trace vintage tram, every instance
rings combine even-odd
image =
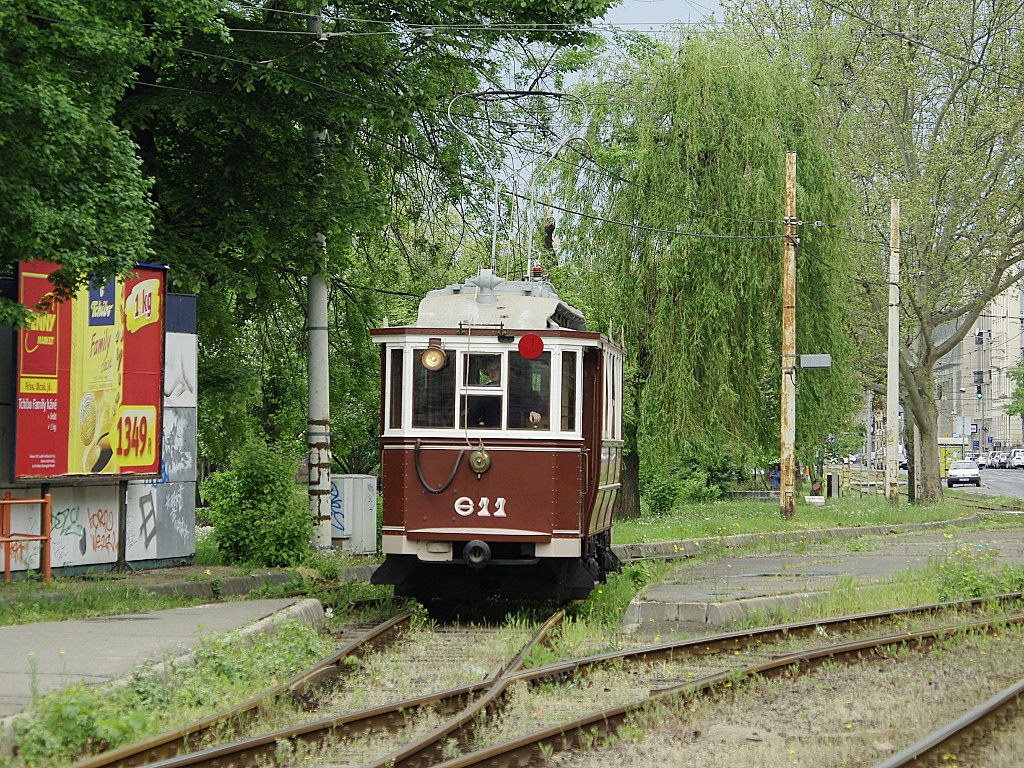
[[[394,585],[396,594],[418,598],[469,599],[494,594],[515,599],[553,599],[561,601],[583,598],[620,564],[611,549],[612,511],[620,484],[622,449],[622,346],[605,335],[587,330],[582,313],[562,302],[537,266],[520,280],[503,280],[487,268],[464,283],[429,292],[420,303],[416,325],[376,329],[372,338],[382,346],[382,421],[381,456],[383,503],[382,549],[387,558],[373,575],[373,583]]]

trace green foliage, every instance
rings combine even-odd
[[[707,466],[692,459],[680,461],[667,467],[650,459],[641,467],[640,486],[643,503],[648,512],[657,515],[668,514],[678,503],[697,504],[712,502],[720,498],[724,487],[731,487],[745,480],[744,470],[728,456],[722,456],[715,460],[710,460]]]
[[[94,754],[161,732],[174,723],[187,722],[234,704],[307,666],[330,651],[330,639],[320,637],[314,628],[290,622],[279,625],[273,634],[246,639],[205,636],[195,651],[196,666],[179,668],[168,678],[145,674],[133,678],[125,688],[111,689],[82,683],[34,702],[27,718],[17,720],[14,726],[18,765],[35,766],[65,765],[82,756]]]
[[[843,221],[849,204],[848,191],[825,149],[820,110],[813,92],[787,62],[753,55],[742,39],[708,32],[663,44],[646,41],[629,46],[626,61],[616,61],[614,76],[598,69],[579,90],[584,99],[597,104],[588,135],[594,158],[563,164],[558,186],[569,205],[595,217],[569,219],[561,230],[575,267],[587,276],[586,300],[602,329],[610,321],[623,330],[635,373],[632,381],[641,455],[686,456],[709,468],[723,455],[748,456],[778,449],[781,324],[781,227],[786,151],[798,152],[801,218]],[[845,363],[850,356],[844,288],[840,280],[846,253],[834,229],[805,227],[800,233],[802,246],[816,257],[797,260],[801,319],[797,326],[797,348],[829,350],[835,362],[834,369],[800,377],[798,442],[814,443],[851,409],[854,382]],[[699,482],[687,482],[690,493],[699,490]]]
[[[619,626],[628,604],[640,589],[664,575],[667,565],[663,562],[639,562],[625,565],[620,573],[610,574],[606,583],[598,585],[591,593],[586,600],[572,604],[566,610],[566,615],[574,619],[607,628]]]
[[[651,474],[646,481],[641,480],[641,489],[642,499],[650,513],[657,515],[664,514],[671,511],[680,493],[680,484],[673,475],[659,472]]]
[[[32,719],[15,721],[15,741],[19,759],[29,766],[53,766],[55,758],[65,763],[78,754],[91,754],[138,739],[155,716],[155,710],[143,709],[123,713],[119,716],[114,716],[107,705],[107,694],[98,686],[81,683],[56,693],[34,703]]]
[[[39,258],[64,265],[53,277],[55,297],[63,301],[92,277],[124,273],[135,261],[150,261],[153,208],[150,182],[143,174],[135,143],[111,118],[118,102],[134,81],[136,68],[155,52],[153,42],[146,34],[143,21],[202,26],[211,18],[211,4],[161,0],[143,5],[88,1],[75,4],[13,0],[0,9],[0,115],[5,129],[0,134],[0,196],[4,201],[4,215],[0,219],[0,272],[10,272],[18,259]],[[0,296],[0,324],[26,321],[28,309]]]
[[[266,566],[290,566],[302,562],[308,551],[312,528],[308,506],[294,479],[299,462],[296,454],[284,444],[272,446],[258,440],[250,440],[231,454],[232,469],[211,474],[203,483],[202,490],[214,528],[214,536],[219,550],[229,562]]]
[[[802,78],[812,82],[829,126],[826,136],[843,176],[852,180],[860,203],[843,224],[851,234],[846,244],[858,289],[847,292],[854,318],[848,329],[857,345],[856,366],[864,381],[885,385],[889,265],[880,255],[888,249],[891,199],[899,199],[901,328],[900,339],[902,404],[921,432],[921,500],[936,501],[942,496],[934,370],[971,331],[993,297],[1017,283],[1024,274],[1012,267],[1021,256],[1017,233],[1024,191],[1019,181],[1024,152],[1024,92],[1007,84],[1017,80],[1023,35],[1018,4],[1001,0],[981,4],[960,0],[928,0],[912,3],[779,3],[774,0],[737,0],[729,2],[732,25],[772,57],[798,62]]]
[[[950,557],[939,564],[939,601],[947,601],[985,597],[1021,591],[1024,587],[1024,566],[996,568],[993,562],[996,553],[985,549],[983,543],[976,546],[965,545],[958,548]]]

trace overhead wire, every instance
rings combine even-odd
[[[171,47],[181,52],[272,73],[321,90],[361,101],[371,106],[382,107],[379,103],[360,95],[344,91],[274,67],[267,66],[267,62],[256,62],[176,45]],[[653,227],[615,220],[549,203],[551,208],[584,218],[643,231],[662,233],[676,236],[726,240],[731,239],[753,240],[782,238],[784,234],[756,235],[732,235],[688,231],[678,228],[673,229]],[[119,31],[91,26],[26,11],[21,11],[25,16],[50,23],[63,25],[142,42],[149,42],[148,38]],[[748,220],[731,218],[713,214],[706,214],[729,220],[734,220],[743,223],[760,223],[781,224],[777,221],[752,219]],[[171,90],[189,91],[193,90],[159,84],[138,82],[147,87],[161,87]],[[634,184],[640,188],[646,188],[616,173],[613,178],[624,183]],[[594,167],[607,174],[614,173],[594,162]],[[392,145],[401,152],[404,148]],[[193,91],[197,93],[212,94],[202,91]],[[474,115],[463,115],[470,118]],[[304,16],[308,14],[295,14]]]

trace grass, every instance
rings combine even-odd
[[[796,531],[829,528],[938,522],[968,517],[977,511],[977,506],[966,502],[966,497],[949,493],[941,503],[930,505],[890,504],[880,495],[851,496],[830,499],[823,508],[798,501],[794,517],[788,521],[781,517],[777,503],[727,500],[703,504],[676,506],[669,514],[644,516],[634,519],[616,521],[613,531],[614,544],[641,543],[780,531]],[[1002,501],[1020,508],[1020,500],[991,499],[993,507]]]
[[[185,723],[232,706],[286,678],[333,651],[330,638],[319,635],[314,628],[291,622],[280,625],[274,634],[250,638],[214,636],[204,638],[197,650],[195,667],[179,667],[165,678],[146,672],[132,677],[126,686],[113,688],[81,684],[36,700],[26,718],[15,721],[15,757],[0,756],[0,766],[14,768],[67,764],[75,759],[160,733],[176,724]]]

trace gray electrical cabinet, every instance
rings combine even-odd
[[[355,554],[375,553],[377,549],[377,477],[373,475],[338,475],[331,475],[331,526],[332,544],[336,547]]]

